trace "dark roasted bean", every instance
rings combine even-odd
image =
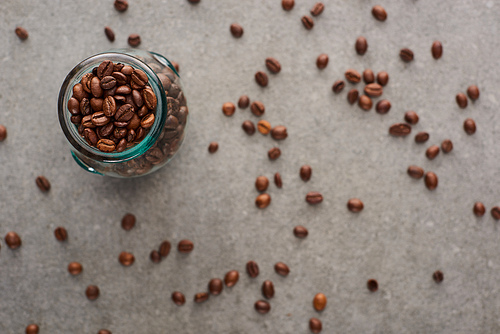
[[[171,248],[171,243],[168,241],[166,240],[162,242],[159,248],[159,253],[162,258],[164,258],[168,256],[170,252]]]
[[[415,142],[420,144],[421,143],[425,143],[429,138],[430,137],[428,133],[426,132],[420,132],[416,134],[415,138]]]
[[[352,198],[348,200],[347,206],[348,210],[354,213],[357,213],[363,210],[364,206],[363,202],[360,199],[356,198]]]
[[[276,273],[282,276],[288,276],[288,275],[290,271],[289,267],[284,263],[283,262],[279,262],[275,264],[274,268]]]
[[[320,2],[317,2],[312,8],[310,11],[311,15],[313,16],[317,16],[321,14],[323,12],[324,8],[324,4]]]
[[[267,190],[269,183],[269,181],[267,177],[263,176],[260,176],[256,178],[255,185],[256,189],[260,192]]]
[[[128,1],[126,0],[115,0],[114,5],[115,9],[120,12],[125,12],[128,8]]]
[[[345,72],[345,76],[346,80],[352,83],[359,83],[361,80],[361,76],[358,71],[357,71],[353,69],[349,69]]]
[[[223,288],[223,284],[221,279],[215,278],[213,279],[211,279],[208,285],[209,292],[213,295],[218,295],[222,292]]]
[[[209,145],[208,149],[209,153],[213,154],[213,153],[217,152],[218,148],[218,143],[216,142],[211,142]]]
[[[259,274],[259,268],[258,264],[254,261],[248,261],[246,265],[246,270],[248,274],[251,278],[256,278]]]
[[[265,193],[264,194],[258,195],[255,201],[256,206],[260,209],[264,209],[264,208],[268,207],[271,202],[271,198],[269,194]]]
[[[282,0],[282,7],[285,11],[289,11],[293,9],[295,3],[294,0]]]
[[[281,150],[277,147],[273,147],[275,148],[271,148],[268,152],[268,156],[270,160],[275,160],[279,158],[281,154]]]
[[[244,31],[242,26],[237,23],[232,23],[230,27],[230,31],[234,38],[239,38],[243,35]]]
[[[368,44],[366,38],[362,36],[361,36],[357,38],[355,45],[355,49],[358,55],[364,55],[366,52],[368,48]]]
[[[474,205],[473,210],[474,214],[478,217],[482,217],[485,214],[486,210],[486,209],[483,203],[479,202],[476,202]]]
[[[157,250],[152,250],[150,254],[150,260],[154,263],[156,264],[161,262],[161,256]]]
[[[282,188],[282,179],[280,173],[275,173],[274,178],[275,184],[277,188]]]
[[[364,80],[366,84],[374,83],[375,81],[375,77],[373,71],[370,69],[365,69],[363,72],[363,80]]]
[[[11,231],[6,234],[5,239],[4,237],[5,242],[10,249],[14,250],[18,248],[22,245],[22,242],[20,236],[15,232]]]
[[[263,300],[259,300],[255,302],[254,307],[257,312],[261,314],[265,314],[269,312],[271,308],[270,304],[267,302]]]
[[[251,111],[254,115],[259,117],[263,115],[265,112],[265,107],[263,103],[259,101],[253,101],[251,105]]]
[[[109,90],[115,87],[116,85],[116,79],[112,76],[111,75],[103,77],[100,83],[102,89]]]
[[[453,144],[451,140],[447,139],[445,139],[441,144],[441,149],[443,152],[444,153],[448,153],[452,151],[453,149]]]
[[[185,302],[185,295],[180,292],[177,291],[172,293],[172,299],[175,305],[180,306],[184,304]]]
[[[478,99],[480,95],[480,92],[477,86],[476,85],[472,85],[468,87],[467,91],[467,95],[468,95],[470,99],[474,101]]]
[[[438,178],[436,174],[432,172],[427,172],[425,175],[425,183],[426,187],[430,190],[434,190],[438,185]]]
[[[311,166],[307,165],[303,165],[300,169],[300,173],[299,173],[302,180],[306,182],[309,181],[312,175],[312,170]]]
[[[268,78],[267,74],[261,71],[257,71],[255,75],[255,80],[258,85],[262,87],[266,87],[268,84]]]
[[[383,71],[382,71],[377,74],[377,82],[382,86],[388,85],[387,84],[389,80],[389,76],[387,72]]]
[[[443,48],[441,42],[437,41],[434,41],[431,48],[431,52],[434,59],[436,59],[436,60],[441,58],[443,53]]]
[[[318,192],[316,192],[312,191],[307,194],[305,200],[306,198],[306,202],[312,205],[318,204],[322,202],[323,200],[323,196]]]
[[[248,121],[244,121],[242,125],[242,129],[244,130],[247,135],[252,135],[256,132],[254,124],[251,121],[247,120]]]
[[[20,40],[26,40],[29,36],[28,31],[24,28],[19,26],[15,28],[15,33]]]
[[[342,80],[338,80],[333,84],[332,88],[333,92],[337,94],[341,92],[344,88],[345,86],[345,82]]]
[[[308,235],[308,231],[305,227],[298,225],[300,226],[296,226],[293,231],[295,237],[300,238],[302,239],[307,237]]]
[[[500,207],[496,206],[492,207],[492,208],[490,212],[492,217],[496,220],[500,220]]]
[[[288,135],[287,132],[287,128],[284,126],[279,126],[281,125],[273,127],[271,133],[271,137],[276,140],[282,140],[286,139]]]
[[[358,90],[353,88],[348,92],[347,97],[348,102],[352,105],[356,103],[358,99],[359,94]]]
[[[130,213],[126,213],[128,214],[125,214],[121,221],[121,226],[124,230],[128,231],[132,229],[135,226],[136,222],[136,216]]]
[[[369,96],[365,95],[361,95],[359,98],[358,103],[359,107],[364,110],[368,112],[371,108],[373,104],[372,100]]]
[[[387,14],[385,10],[382,6],[378,5],[377,5],[372,8],[372,14],[374,17],[376,19],[380,21],[385,21],[387,18]]]
[[[467,118],[464,122],[464,123],[463,127],[465,132],[469,135],[471,135],[475,133],[476,131],[476,126],[475,122],[471,118]]]
[[[468,103],[466,95],[462,93],[458,93],[456,96],[456,103],[457,103],[459,107],[463,109],[467,107]]]
[[[195,294],[194,298],[194,302],[199,303],[205,302],[209,298],[209,294],[206,292],[202,292],[204,293],[199,293]]]
[[[404,116],[405,121],[410,124],[413,125],[417,124],[419,120],[419,118],[418,114],[414,111],[407,111]]]
[[[323,69],[327,67],[329,60],[329,58],[327,54],[321,54],[317,57],[316,64],[318,69]]]
[[[437,283],[441,283],[444,279],[444,274],[439,270],[438,270],[434,272],[432,276],[434,281]]]
[[[267,68],[271,73],[276,74],[280,72],[281,70],[281,66],[278,60],[274,58],[270,57],[266,59],[265,64]]]
[[[51,185],[48,179],[44,176],[41,175],[36,178],[36,184],[41,191],[43,192],[47,192],[51,189]]]
[[[130,34],[128,38],[128,43],[131,47],[135,47],[139,46],[141,42],[141,38],[140,35],[136,34]]]
[[[310,318],[309,323],[309,328],[313,334],[319,334],[322,330],[322,321],[317,318]]]
[[[68,236],[67,230],[63,227],[57,227],[54,231],[54,235],[57,240],[61,242],[62,242],[67,240]]]
[[[395,123],[397,124],[393,124],[389,129],[389,134],[393,136],[397,136],[401,137],[402,136],[406,136],[410,134],[411,132],[411,126],[405,123]]]
[[[190,253],[194,249],[194,245],[192,241],[185,239],[183,240],[181,240],[178,244],[178,251],[181,253]]]
[[[115,40],[115,35],[113,30],[108,26],[107,25],[104,29],[105,34],[109,41],[112,42]]]
[[[275,292],[274,288],[274,284],[269,280],[267,280],[263,282],[261,289],[262,293],[265,298],[270,299],[274,297]]]
[[[224,282],[227,287],[233,287],[238,282],[239,278],[239,272],[235,270],[230,270],[232,271],[227,272],[224,279]]]
[[[378,289],[378,284],[377,280],[373,279],[369,279],[367,282],[367,289],[371,292],[376,292]]]
[[[78,275],[82,272],[83,268],[81,264],[77,262],[71,262],[70,264],[69,262],[67,269],[70,274],[74,276]]]
[[[419,179],[423,177],[424,175],[424,170],[420,167],[414,165],[410,165],[407,170],[407,174],[411,177],[415,179]]]
[[[301,21],[303,25],[307,30],[311,30],[314,26],[314,22],[312,18],[309,16],[306,15],[301,18]]]
[[[405,48],[400,50],[400,57],[403,61],[408,62],[409,62],[413,61],[414,57],[413,51],[407,48]]]
[[[97,286],[93,285],[89,285],[86,289],[85,293],[88,299],[92,301],[97,299],[98,298],[100,294],[100,290]]]
[[[238,107],[242,109],[246,109],[249,106],[250,102],[250,101],[247,95],[243,95],[239,98],[238,103]]]
[[[380,100],[376,105],[376,112],[380,114],[385,114],[389,112],[391,108],[391,103],[387,100]]]

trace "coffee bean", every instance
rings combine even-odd
[[[388,85],[387,84],[389,80],[389,76],[387,72],[383,71],[382,71],[377,74],[377,82],[382,86]]]
[[[100,290],[97,286],[93,285],[89,285],[86,289],[85,293],[88,299],[92,301],[97,299],[98,298],[100,294]]]
[[[246,270],[248,274],[251,278],[256,278],[259,274],[259,268],[258,264],[254,261],[250,260],[252,261],[248,261],[246,265]]]
[[[162,242],[159,248],[159,250],[158,252],[161,257],[164,258],[168,256],[170,252],[171,248],[171,243],[168,241],[166,240]]]
[[[25,332],[27,334],[38,334],[39,332],[39,326],[35,324],[31,324],[26,327]]]
[[[312,175],[312,168],[308,165],[303,165],[300,169],[300,176],[302,180],[306,182],[309,181]]]
[[[276,272],[276,273],[282,276],[288,276],[288,275],[290,271],[289,267],[284,263],[283,262],[279,262],[275,264],[274,268]]]
[[[259,101],[253,101],[250,107],[253,114],[258,117],[262,116],[265,112],[265,107],[263,103]]]
[[[215,278],[210,280],[208,287],[209,290],[212,295],[218,295],[222,292],[223,288],[223,284],[221,279]]]
[[[492,216],[495,220],[500,220],[500,207],[496,206],[492,208],[490,212]]]
[[[294,0],[282,0],[282,8],[287,11],[289,11],[293,9],[295,3]]]
[[[313,305],[315,310],[318,311],[323,311],[325,308],[327,304],[327,300],[326,296],[322,293],[317,293],[314,298],[313,301]]]
[[[103,111],[98,111],[100,112],[96,112],[91,115],[91,121],[94,125],[99,127],[108,124],[111,120],[110,118],[105,115]],[[126,121],[125,119],[121,119],[122,121]],[[121,116],[124,118],[125,118],[125,116]]]
[[[479,98],[480,94],[478,87],[475,85],[470,85],[467,90],[467,94],[471,100],[475,101],[476,100]]]
[[[177,72],[179,72],[179,64],[177,62],[173,61],[171,61],[171,63],[176,71]]]
[[[364,55],[366,52],[368,48],[368,44],[366,38],[362,36],[361,36],[357,38],[355,45],[355,49],[358,55]]]
[[[70,119],[73,124],[78,125],[79,125],[79,129],[84,127],[82,126],[84,125],[80,124],[82,120],[82,116],[81,115],[77,115],[75,116],[71,116],[71,118]]]
[[[150,254],[150,260],[154,263],[160,263],[162,258],[161,257],[160,253],[156,250],[152,250]]]
[[[367,287],[370,292],[376,292],[378,289],[378,282],[374,279],[369,279],[367,282]]]
[[[194,298],[194,302],[199,303],[205,302],[209,298],[209,294],[206,292],[202,292],[204,293],[199,293],[195,294]]]
[[[83,268],[81,264],[77,262],[72,262],[68,264],[68,268],[67,268],[69,273],[74,276],[78,275],[82,272]]]
[[[16,27],[15,32],[15,33],[20,40],[26,40],[29,36],[28,32],[25,28],[21,27]]]
[[[116,146],[114,142],[112,140],[106,139],[100,139],[97,143],[96,147],[101,151],[107,153],[112,152],[114,151]]]
[[[310,318],[309,323],[309,328],[313,334],[319,334],[322,330],[322,323],[319,319],[315,318]]]
[[[235,270],[230,270],[232,271],[227,272],[224,279],[224,282],[227,287],[232,287],[238,282],[239,278],[239,272]]]
[[[293,231],[295,237],[300,238],[302,239],[307,237],[308,235],[308,230],[304,227],[299,225],[295,227]]]
[[[108,26],[107,25],[104,29],[105,34],[109,41],[112,42],[115,40],[115,35],[113,30]]]
[[[420,167],[413,165],[412,165],[408,167],[407,172],[409,176],[415,179],[419,179],[423,177],[424,173],[424,170]]]
[[[260,209],[264,209],[264,208],[268,207],[271,202],[271,198],[269,194],[265,193],[264,194],[258,195],[255,201],[256,206]]]
[[[432,172],[427,172],[425,175],[425,183],[426,187],[430,190],[434,190],[438,185],[438,178],[436,174]]]
[[[356,70],[352,69],[348,69],[345,73],[345,76],[346,80],[352,83],[359,83],[361,80],[361,75]]]
[[[267,177],[263,176],[258,176],[255,182],[255,186],[258,191],[262,192],[268,189],[269,181]]]
[[[323,200],[323,196],[318,192],[316,192],[312,191],[307,194],[305,200],[306,198],[306,202],[312,205],[318,204],[322,202]]]
[[[366,95],[361,95],[359,98],[358,103],[359,107],[364,110],[368,112],[371,108],[373,103],[371,98]]]
[[[478,217],[482,217],[485,214],[486,210],[484,204],[480,202],[476,202],[474,205],[473,210],[474,214]]]
[[[301,18],[301,21],[303,25],[307,30],[311,30],[314,26],[314,22],[312,18],[309,16],[306,15]]]
[[[312,8],[310,11],[311,15],[316,16],[318,16],[323,12],[324,8],[324,4],[320,2],[317,2]]]
[[[124,104],[117,110],[114,117],[116,121],[121,122],[128,122],[134,115],[134,111],[135,111],[134,107],[130,104]],[[99,122],[99,124],[95,123],[93,119],[93,122],[95,125],[100,126],[104,125],[108,123],[110,119],[104,115],[103,111],[102,114],[96,113],[93,114],[93,118],[95,114],[95,121]]]
[[[242,123],[242,128],[248,136],[249,135],[253,135],[255,132],[255,127],[254,125],[251,121],[247,120]]]
[[[382,86],[376,83],[372,83],[365,86],[364,91],[368,96],[374,97],[378,97],[382,95],[383,94],[383,90]]]
[[[442,57],[443,49],[441,42],[437,41],[434,41],[431,48],[431,52],[434,59],[439,59]]]
[[[343,80],[339,80],[335,82],[332,87],[333,92],[337,94],[341,92],[344,88],[345,86],[345,82]]]
[[[83,98],[80,103],[79,107],[80,109],[80,113],[85,116],[91,114],[91,109],[90,102],[88,98]]]
[[[135,225],[136,221],[136,216],[130,213],[128,213],[122,218],[121,222],[121,226],[124,230],[128,231],[132,229]]]
[[[270,57],[266,59],[265,64],[267,68],[271,73],[276,74],[280,72],[281,70],[281,66],[278,60],[274,58]]]
[[[90,101],[90,105],[93,111],[97,112],[98,111],[102,111],[103,109],[104,99],[100,98],[91,98]]]
[[[135,47],[139,46],[141,42],[141,38],[140,35],[136,34],[130,34],[128,38],[128,43],[131,47]]]
[[[218,143],[216,142],[211,142],[208,148],[209,153],[213,154],[214,153],[218,150]]]
[[[115,108],[117,107],[116,102],[113,96],[108,96],[103,100],[102,107],[102,112],[103,110],[105,116],[109,117],[113,117],[115,114],[117,109]]]
[[[258,85],[262,87],[266,87],[268,84],[268,79],[267,74],[261,71],[257,71],[255,75],[255,80]]]
[[[83,88],[87,93],[91,93],[91,81],[94,76],[93,73],[86,73],[82,78],[80,82],[81,83]]]
[[[380,114],[385,114],[389,112],[391,108],[391,103],[387,100],[380,100],[376,105],[376,112]]]
[[[393,136],[401,137],[402,136],[406,136],[410,134],[411,132],[411,126],[407,124],[403,123],[395,123],[397,124],[393,124],[389,129],[389,134]]]
[[[9,248],[14,250],[20,247],[22,243],[21,239],[17,233],[12,231],[10,232],[8,232],[5,237],[5,242]]]
[[[348,92],[347,97],[348,102],[352,105],[356,103],[358,99],[359,94],[358,90],[353,88]]]
[[[463,128],[464,126],[464,131],[469,135],[471,135],[475,133],[476,131],[476,126],[475,122],[471,118],[467,118],[464,122]]]
[[[243,35],[244,31],[242,27],[242,26],[237,23],[232,23],[230,27],[230,31],[234,38],[239,38]]]
[[[444,279],[444,274],[439,270],[438,270],[434,272],[432,276],[433,280],[437,283],[441,283]]]
[[[125,0],[115,0],[114,5],[115,9],[120,12],[125,12],[128,8],[128,2]]]
[[[98,333],[99,334],[112,334],[110,331],[105,329],[101,329]]]
[[[467,107],[468,103],[466,95],[462,93],[458,93],[456,96],[456,103],[457,103],[459,107],[463,109]]]
[[[156,108],[157,104],[157,99],[155,94],[151,88],[147,87],[142,91],[143,99],[144,103],[148,109],[153,110]]]
[[[264,297],[268,299],[270,299],[274,297],[275,292],[274,287],[274,285],[271,280],[267,280],[263,282],[261,290]]]
[[[387,14],[385,10],[382,6],[378,5],[377,5],[372,8],[372,14],[374,17],[376,19],[380,21],[385,21],[387,18]]]
[[[97,71],[97,78],[102,80],[105,76],[110,76],[113,72],[113,66],[114,68],[113,62],[108,60],[105,60],[98,66]]]
[[[287,128],[284,126],[279,125],[274,127],[271,132],[271,137],[276,140],[282,140],[286,139],[288,135],[287,132]]]
[[[64,227],[57,227],[54,231],[55,238],[59,241],[61,242],[66,241],[68,236],[67,231]]]
[[[188,2],[190,2],[192,4],[197,4],[201,1],[199,0],[188,0]]]
[[[135,258],[133,254],[131,253],[125,252],[121,252],[119,256],[119,262],[124,266],[130,266],[135,262]]]
[[[416,134],[415,138],[415,142],[420,144],[421,143],[425,143],[429,138],[429,134],[426,132],[420,132]]]
[[[76,98],[72,97],[68,100],[68,105],[67,105],[69,112],[73,115],[78,115],[81,113],[80,110],[80,103]]]
[[[275,173],[274,177],[274,181],[277,188],[282,188],[282,179],[280,173]]]
[[[257,312],[261,314],[265,314],[269,312],[271,308],[270,304],[267,302],[263,300],[259,300],[255,302],[254,307]]]
[[[440,151],[439,146],[435,145],[431,145],[426,151],[426,156],[429,160],[433,160],[439,153]]]
[[[356,198],[352,198],[348,200],[347,206],[348,210],[354,213],[357,213],[363,210],[364,206],[363,202],[360,199]]]
[[[400,58],[405,62],[409,62],[413,61],[414,57],[413,51],[407,48],[404,48],[400,50]]]
[[[246,109],[249,106],[250,102],[249,97],[247,95],[243,95],[239,98],[238,103],[238,107],[242,109]]]
[[[189,253],[194,249],[194,245],[192,241],[185,239],[186,240],[181,240],[178,244],[178,251],[181,253]]]
[[[222,107],[222,111],[224,115],[228,116],[228,117],[233,115],[235,111],[235,106],[234,104],[230,102],[225,102]]]
[[[375,77],[373,71],[370,69],[365,69],[363,72],[363,80],[364,80],[366,84],[374,83],[375,79]]]
[[[181,306],[185,304],[185,295],[180,292],[177,291],[173,292],[171,297],[175,305],[176,304],[177,306]]]
[[[268,121],[264,120],[260,120],[257,124],[257,128],[260,133],[264,135],[268,135],[271,130],[271,125]]]
[[[268,152],[268,156],[270,160],[275,160],[279,158],[281,154],[281,150],[277,147],[273,147],[275,148],[271,148]]]
[[[419,117],[417,113],[413,111],[407,111],[405,114],[404,118],[407,123],[414,125],[418,123],[419,119]]]
[[[131,75],[131,83],[133,83],[138,86],[142,88],[143,87],[148,83],[148,79],[147,74],[143,71],[138,69],[134,69]]]
[[[329,60],[329,58],[327,54],[321,54],[317,57],[316,64],[318,69],[323,69],[327,67]]]
[[[51,185],[48,179],[44,176],[41,175],[36,178],[36,184],[41,191],[43,192],[47,192],[51,189]]]
[[[79,102],[84,98],[88,97],[88,93],[83,89],[83,85],[80,83],[79,83],[73,86],[73,97],[77,99]],[[98,77],[97,80],[99,80]]]
[[[114,88],[116,85],[116,80],[112,75],[103,77],[100,83],[102,89],[107,90]]]
[[[441,148],[443,152],[444,153],[448,153],[452,151],[453,149],[453,144],[451,140],[447,139],[445,139],[441,144]]]

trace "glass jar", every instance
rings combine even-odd
[[[58,101],[58,116],[61,127],[67,139],[71,145],[71,153],[74,159],[81,167],[90,172],[102,175],[125,178],[141,176],[154,172],[169,162],[179,150],[184,139],[189,116],[188,109],[179,76],[171,62],[161,55],[156,53],[139,50],[124,49],[94,55],[84,60],[72,69],[64,81],[60,90]],[[83,125],[76,121],[79,117],[73,118],[68,108],[68,102],[73,93],[73,87],[80,82],[85,74],[93,72],[104,60],[109,60],[116,64],[118,63],[142,70],[148,77],[148,84],[154,92],[157,98],[157,103],[154,123],[141,141],[128,143],[127,148],[121,152],[105,153],[88,144],[83,135],[85,129]],[[110,135],[110,139],[117,140],[114,135]]]

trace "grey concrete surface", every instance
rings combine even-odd
[[[491,0],[367,0],[325,1],[325,10],[311,31],[306,31],[299,20],[316,1],[298,0],[292,12],[283,11],[279,0],[202,0],[196,7],[183,0],[131,0],[127,13],[116,13],[111,1],[5,0],[0,1],[0,122],[8,127],[8,139],[0,144],[0,236],[12,230],[19,232],[24,245],[14,252],[1,241],[0,262],[0,333],[23,333],[28,323],[39,323],[42,333],[96,333],[104,327],[115,333],[308,333],[309,317],[321,318],[325,333],[494,333],[500,332],[499,268],[500,232],[489,212],[480,220],[471,213],[474,201],[483,201],[488,209],[499,204],[500,65],[500,2]],[[178,62],[191,114],[191,124],[182,150],[170,164],[151,176],[130,180],[104,178],[85,172],[74,163],[57,120],[56,100],[63,78],[76,63],[93,54],[126,45],[127,36],[133,32],[142,35],[141,49],[154,50]],[[335,96],[330,87],[349,68],[389,71],[390,81],[383,94],[393,106],[387,116],[346,104],[347,88]],[[246,109],[227,119],[221,112],[222,103],[237,100],[243,93],[266,104],[265,120],[288,127],[289,138],[278,143],[257,133],[249,138],[239,127],[244,120],[259,120]],[[239,284],[200,305],[192,303],[194,293],[206,290],[208,281],[233,269],[241,271]],[[174,250],[159,266],[149,262],[148,253],[166,238],[174,244],[185,237],[195,241],[195,250],[185,257]],[[270,185],[271,205],[265,210],[256,209],[254,179],[261,174],[271,178],[278,170],[283,175],[283,189]],[[390,137],[386,130],[393,123],[402,121],[405,110],[415,110],[421,117],[411,136],[403,139]],[[439,187],[432,192],[405,174],[409,164],[416,164],[438,173]],[[252,309],[265,279],[274,281],[276,292],[269,315],[260,315]],[[282,73],[271,75],[267,89],[256,86],[253,76],[271,55],[282,63]],[[471,84],[479,85],[481,98],[461,111],[453,98]],[[430,162],[424,155],[426,148],[447,138],[453,140],[455,150]],[[128,233],[120,228],[120,219],[127,211],[137,215],[137,227]],[[321,314],[313,310],[312,300],[317,291],[325,293],[329,304]],[[353,196],[362,199],[366,207],[359,215],[348,212],[345,202]],[[375,3],[385,6],[389,18],[384,24],[373,19],[370,12]],[[370,47],[364,57],[356,55],[353,42],[362,34],[367,38]],[[325,201],[314,208],[303,200],[308,191],[322,191]],[[251,280],[244,271],[246,261],[254,259],[261,267],[260,277]],[[53,183],[49,194],[40,193],[33,180],[41,173]],[[125,269],[117,262],[120,251],[134,252],[137,263]],[[92,303],[84,297],[85,286],[96,283],[101,289],[101,297]],[[444,43],[444,56],[438,62],[431,57],[430,46],[436,38]],[[79,277],[70,277],[65,268],[70,261],[80,261],[85,269]],[[467,116],[477,121],[477,134],[468,137],[461,127]],[[56,242],[52,232],[56,226],[66,226],[70,239],[65,243]],[[397,55],[404,46],[415,51],[415,62],[405,65]],[[287,263],[292,271],[287,278],[279,277],[272,268],[278,260]],[[311,164],[314,177],[305,184],[297,174],[302,164]],[[185,292],[187,304],[177,308],[169,298],[174,290]],[[310,229],[306,240],[296,240],[291,231],[299,223]],[[329,67],[319,72],[314,62],[321,52],[330,55]],[[228,26],[237,21],[246,29],[241,39],[232,38]],[[431,138],[425,145],[414,144],[413,133],[426,130]],[[30,32],[29,40],[21,43],[13,32],[18,24]],[[284,153],[275,163],[268,160],[267,150],[278,145]],[[105,24],[115,29],[116,41],[110,44],[102,31]],[[380,290],[372,294],[365,288],[368,278],[377,278]],[[430,277],[437,268],[444,272],[444,282],[438,286]],[[210,156],[206,150],[210,141],[219,141],[219,152]]]

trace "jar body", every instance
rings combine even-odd
[[[168,163],[175,155],[182,145],[184,138],[189,116],[187,104],[179,77],[172,64],[163,56],[155,53],[138,50],[118,50],[92,56],[81,62],[67,76],[60,90],[58,104],[58,110],[60,125],[67,139],[71,145],[71,153],[76,162],[87,171],[98,174],[116,177],[135,177],[152,173]],[[103,152],[92,146],[85,139],[83,135],[85,129],[83,125],[75,121],[68,108],[68,102],[72,95],[74,85],[78,84],[86,73],[91,73],[103,60],[108,60],[142,70],[148,77],[148,84],[154,92],[157,98],[154,124],[139,143],[129,143],[124,151],[107,153]],[[116,140],[112,135],[109,139]]]

